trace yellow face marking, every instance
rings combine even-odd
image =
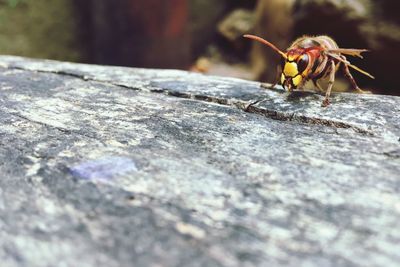
[[[287,60],[290,61],[294,61],[295,59],[296,58],[292,55],[289,55]]]
[[[300,75],[297,76],[293,78],[292,79],[293,85],[296,87],[300,84],[302,80],[302,76]]]
[[[281,83],[283,86],[285,79],[285,77],[283,73],[281,75]]]
[[[284,66],[283,74],[287,77],[293,77],[297,75],[298,73],[297,64],[294,62],[286,62]]]

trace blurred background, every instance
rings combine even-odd
[[[398,76],[400,45],[400,17],[398,13],[400,2],[396,0],[216,0],[0,0],[0,54],[4,54],[78,62],[112,65],[158,68],[175,68],[227,76],[273,82],[279,57],[268,48],[241,37],[245,33],[252,33],[263,37],[285,50],[296,37],[303,35],[327,34],[334,38],[341,48],[366,48],[371,50],[363,60],[351,58],[353,63],[376,76],[375,81],[353,71],[355,77],[361,87],[377,93],[400,95],[400,85]],[[335,85],[337,90],[346,90],[350,85],[338,74],[338,81]]]

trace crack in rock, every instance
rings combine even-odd
[[[246,112],[256,114],[262,115],[268,118],[276,120],[296,122],[314,125],[319,125],[337,128],[347,129],[351,129],[358,133],[365,135],[374,136],[373,132],[351,124],[333,120],[307,116],[305,115],[298,115],[292,112],[283,112],[276,110],[268,109],[248,104],[255,101],[246,101],[233,98],[225,98],[213,96],[188,93],[172,90],[169,88],[152,87],[148,91],[152,93],[161,93],[170,96],[207,102],[238,108]],[[50,73],[68,76],[88,81],[103,83],[132,90],[137,90],[146,91],[141,88],[94,78],[86,75],[66,70],[41,70],[37,69],[33,70],[32,69],[14,65],[9,65],[4,68],[11,69],[15,69],[27,71],[33,71],[41,73]]]
[[[249,102],[232,98],[230,99],[211,96],[186,93],[171,90],[166,88],[162,89],[149,90],[155,93],[163,93],[169,96],[171,96],[188,99],[192,99],[201,101],[214,103],[222,105],[235,107],[249,113],[258,114],[275,120],[286,121],[290,121],[297,122],[314,125],[320,125],[337,128],[347,129],[351,129],[358,133],[365,135],[374,136],[373,132],[364,129],[350,124],[338,121],[306,116],[304,115],[298,115],[295,113],[290,113],[280,112],[276,110],[272,110],[264,108],[257,107],[253,105],[249,105]]]

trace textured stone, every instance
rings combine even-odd
[[[289,94],[278,89],[268,90],[261,89],[259,83],[230,78],[214,77],[174,70],[152,70],[86,65],[1,56],[0,61],[0,258],[3,266],[314,266],[396,266],[400,260],[398,251],[400,210],[400,140],[400,97],[375,95],[335,94],[328,109],[320,107],[323,97],[309,92]],[[252,106],[245,112],[247,104],[257,100],[265,100]]]

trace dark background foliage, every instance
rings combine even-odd
[[[191,0],[148,0],[144,1],[132,0],[0,0],[0,53],[89,63],[140,67],[185,69],[219,75],[224,75],[273,82],[275,74],[275,67],[279,59],[267,48],[240,37],[245,32],[255,33],[273,42],[283,50],[297,37],[303,35],[329,34],[344,48],[367,48],[371,50],[363,60],[351,59],[355,64],[375,75],[376,81],[355,73],[355,77],[362,87],[379,93],[400,95],[397,76],[397,62],[400,45],[400,20],[398,14],[398,0],[351,0],[347,1],[327,0]],[[339,76],[338,89],[344,91],[348,86],[347,82],[341,85]]]

